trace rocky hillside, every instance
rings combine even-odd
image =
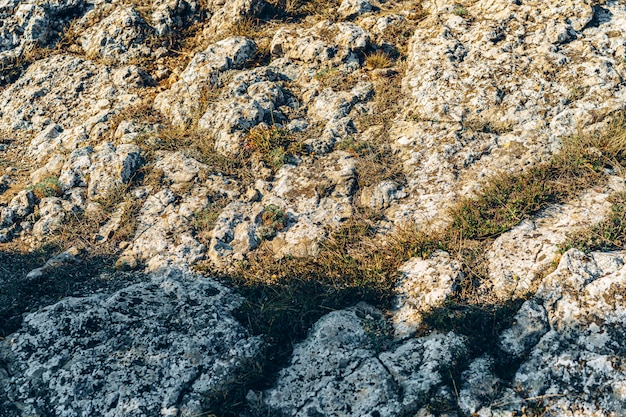
[[[626,416],[626,3],[622,0],[231,0],[1,0],[0,5],[0,415],[8,417],[156,416],[431,417]]]

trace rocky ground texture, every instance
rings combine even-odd
[[[0,412],[4,416],[372,416],[620,416],[626,414],[626,182],[626,3],[622,0],[466,0],[105,0],[6,0],[0,3]]]

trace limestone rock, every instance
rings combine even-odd
[[[263,211],[263,207],[259,202],[249,206],[238,202],[233,202],[224,208],[217,219],[213,231],[208,253],[210,260],[219,267],[226,268],[231,267],[234,261],[241,261],[252,250],[256,249],[260,243],[262,239],[258,230],[260,226],[260,216]]]
[[[39,205],[39,219],[33,226],[32,235],[42,238],[54,233],[61,229],[63,226],[66,214],[63,206],[63,202],[60,198],[54,197],[47,197],[42,199]]]
[[[369,0],[343,0],[340,6],[337,10],[338,14],[345,19],[353,18],[361,14],[369,12],[373,10],[372,5]]]
[[[366,103],[374,94],[372,83],[360,83],[349,91],[336,92],[329,88],[324,89],[313,101],[309,109],[309,115],[312,120],[321,123],[325,123],[325,127],[321,136],[309,139],[305,142],[311,149],[317,153],[322,154],[332,151],[336,142],[356,132],[356,130],[351,115],[352,110],[359,104]]]
[[[209,205],[208,190],[203,187],[194,187],[188,195],[179,196],[167,187],[147,198],[139,212],[137,229],[133,240],[130,246],[124,250],[122,256],[127,257],[146,264],[148,271],[172,265],[179,266],[191,265],[204,258],[207,248],[196,239],[192,227],[194,213],[199,213]]]
[[[489,264],[489,282],[485,282],[482,291],[499,300],[506,300],[523,296],[534,291],[544,271],[549,268],[558,256],[559,244],[565,241],[568,234],[600,222],[610,211],[609,195],[624,189],[624,179],[614,177],[604,189],[597,187],[588,191],[575,200],[565,204],[548,208],[537,215],[534,219],[524,221],[518,226],[498,237],[487,253]]]
[[[360,204],[365,207],[369,207],[375,210],[382,210],[387,208],[396,200],[406,197],[406,193],[402,190],[398,189],[398,185],[392,181],[384,181],[376,185],[361,190]]]
[[[141,165],[142,161],[141,150],[137,145],[123,144],[116,147],[110,143],[104,142],[95,149],[95,153],[92,156],[92,160],[89,172],[89,178],[87,194],[89,198],[93,199],[98,197],[103,198],[109,196],[121,187],[129,183],[136,171]]]
[[[128,86],[116,86],[112,81],[112,69],[74,56],[61,54],[51,56],[35,62],[19,79],[0,93],[0,129],[19,133],[32,132],[36,135],[32,140],[28,152],[42,162],[54,152],[73,150],[89,139],[99,139],[102,134],[102,128],[107,126],[108,118],[119,111],[136,103],[138,99],[137,93],[130,93]]]
[[[396,305],[394,315],[394,323],[396,334],[400,336],[406,336],[416,331],[421,323],[421,314],[426,312],[430,309],[441,306],[448,296],[452,294],[464,277],[460,262],[451,258],[447,252],[439,251],[427,259],[413,258],[400,267],[401,276],[396,291]]]
[[[25,317],[22,328],[1,344],[10,370],[10,378],[5,374],[0,378],[2,410],[16,410],[14,416],[38,416],[51,415],[67,417],[89,415],[113,416],[117,415],[142,416],[193,414],[202,412],[209,396],[226,391],[248,367],[259,350],[261,340],[250,336],[230,314],[242,301],[233,293],[210,279],[188,275],[176,270],[164,270],[143,281],[109,295],[101,293],[86,297],[68,298]]]
[[[527,302],[517,315],[519,319],[513,327],[502,334],[500,343],[504,349],[514,355],[523,354],[524,361],[518,369],[512,382],[517,392],[507,392],[495,401],[476,406],[478,415],[492,415],[498,413],[509,415],[520,410],[524,398],[543,397],[542,405],[547,413],[584,416],[603,415],[618,415],[624,411],[624,390],[626,379],[623,364],[625,360],[622,344],[626,304],[622,294],[626,283],[624,271],[624,253],[593,253],[586,255],[577,250],[573,249],[564,254],[556,271],[549,275],[542,281],[535,298]]]
[[[214,37],[221,37],[230,32],[233,26],[247,19],[251,19],[262,14],[268,4],[263,0],[234,0],[228,1],[220,0],[208,1],[209,9],[213,10],[213,14],[210,19],[208,27],[204,31],[207,36]]]
[[[104,19],[86,30],[77,41],[88,56],[119,60],[123,62],[143,56],[149,56],[151,51],[144,43],[151,30],[145,21],[137,11],[128,7],[115,10]]]
[[[218,82],[219,73],[235,68],[241,68],[246,61],[252,57],[256,49],[256,45],[251,40],[244,37],[231,37],[222,40],[210,46],[202,52],[196,54],[185,70],[181,73],[180,78],[170,89],[159,94],[155,99],[154,107],[170,118],[175,125],[185,126],[204,112],[206,110],[202,106],[207,104],[201,102],[202,96]]]
[[[575,134],[579,128],[595,123],[594,112],[609,114],[626,104],[626,90],[620,82],[625,34],[622,23],[626,17],[624,8],[614,3],[600,5],[582,0],[570,0],[558,7],[542,9],[545,4],[537,2],[506,2],[501,4],[487,0],[460,7],[456,1],[424,2],[423,6],[428,15],[418,26],[409,48],[408,70],[402,81],[404,93],[410,98],[405,106],[407,122],[396,123],[391,133],[409,179],[408,194],[414,197],[396,211],[399,221],[401,216],[423,224],[439,217],[437,207],[444,207],[458,195],[470,194],[486,176],[500,170],[517,172],[527,166],[547,158],[558,149],[564,136]],[[537,19],[527,19],[538,7],[543,11]]]
[[[193,183],[196,178],[203,172],[207,172],[207,166],[192,158],[186,156],[179,152],[166,152],[162,151],[157,154],[157,161],[154,168],[163,172],[164,179],[169,180],[176,184]]]
[[[198,127],[215,137],[215,150],[224,155],[231,157],[241,152],[244,142],[245,134],[254,127],[262,123],[273,125],[284,119],[282,112],[278,110],[280,106],[289,105],[288,94],[282,87],[280,82],[284,80],[283,75],[276,73],[272,67],[245,71],[239,74],[225,87],[217,102],[210,104],[198,122]]]
[[[283,166],[276,175],[273,189],[267,193],[262,202],[274,204],[285,208],[289,221],[285,230],[279,232],[272,242],[272,246],[277,259],[286,256],[304,257],[314,255],[318,252],[318,241],[327,235],[325,227],[336,227],[353,215],[352,199],[356,189],[356,170],[354,158],[344,152],[338,152],[321,157],[312,163],[303,163],[299,166],[287,165]]]
[[[359,60],[357,52],[366,48],[370,41],[370,34],[359,26],[343,22],[335,24],[328,21],[323,21],[309,29],[294,29],[282,28],[277,31],[272,40],[270,50],[273,56],[286,58],[310,64],[320,64],[339,63]]]
[[[153,11],[151,17],[152,26],[160,37],[168,34],[175,30],[184,28],[184,24],[188,24],[194,15],[199,11],[200,7],[199,2],[195,0],[158,0],[153,2]]]
[[[315,324],[306,340],[295,347],[290,365],[280,372],[276,387],[268,391],[263,397],[264,404],[271,409],[296,417],[313,415],[330,416],[354,416],[375,415],[389,417],[417,411],[442,385],[441,369],[455,361],[464,351],[464,340],[451,333],[446,335],[435,333],[426,337],[413,339],[387,352],[377,355],[376,349],[380,342],[375,329],[379,329],[380,313],[365,305],[360,305],[355,308],[333,312],[325,316]]]
[[[0,18],[3,22],[0,32],[0,62],[6,63],[11,59],[15,59],[25,54],[36,45],[49,45],[58,39],[58,35],[64,25],[87,10],[89,6],[87,1],[81,0],[22,1],[8,0],[0,4]],[[0,79],[0,84],[10,81],[1,74]]]

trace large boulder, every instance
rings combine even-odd
[[[389,417],[414,413],[437,397],[444,397],[450,401],[453,393],[444,386],[444,370],[455,363],[465,350],[464,339],[452,333],[447,334],[435,333],[428,336],[409,340],[392,348],[389,330],[378,311],[362,304],[353,308],[334,312],[325,316],[314,325],[307,339],[295,347],[290,365],[280,372],[276,387],[266,392],[263,398],[265,406],[294,417],[317,416],[372,416]],[[389,351],[378,354],[383,348]]]
[[[195,276],[176,270],[163,270],[145,280],[109,295],[101,293],[86,297],[68,298],[26,316],[21,329],[6,339],[0,346],[8,368],[0,370],[0,407],[5,417],[20,416],[143,416],[148,417],[163,416],[196,415],[211,405],[211,396],[222,396],[243,372],[247,372],[260,348],[260,339],[249,336],[230,313],[241,304],[241,299],[229,290],[210,279]]]

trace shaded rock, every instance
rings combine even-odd
[[[4,375],[0,383],[3,387],[2,404],[19,404],[21,416],[54,416],[113,415],[143,416],[195,414],[203,411],[211,394],[227,390],[258,352],[260,340],[249,336],[230,314],[240,303],[241,299],[210,279],[187,275],[175,270],[166,270],[154,275],[145,281],[120,290],[111,295],[101,294],[79,298],[69,298],[26,316],[22,328],[1,344],[7,356],[11,377]]]
[[[512,327],[503,331],[500,337],[500,346],[503,351],[512,356],[519,357],[524,354],[528,353],[529,349],[535,346],[539,340],[549,329],[548,317],[545,308],[536,300],[529,300],[524,303],[521,308],[515,316],[514,323]]]
[[[32,234],[37,237],[43,238],[58,231],[63,227],[66,214],[66,210],[64,209],[63,202],[60,198],[54,197],[46,197],[41,200],[39,204],[39,220],[33,225]]]
[[[79,262],[78,256],[80,252],[77,248],[73,247],[56,255],[51,258],[42,266],[31,271],[25,276],[28,281],[35,281],[41,278],[44,274],[48,274],[53,270],[65,267],[69,264],[71,264]]]
[[[471,362],[467,370],[463,371],[461,378],[461,387],[458,396],[458,404],[461,410],[468,415],[482,415],[476,413],[478,409],[482,408],[482,404],[491,404],[498,398],[504,382],[494,375],[493,368],[493,360],[488,356],[481,356]]]
[[[290,365],[280,372],[276,387],[266,392],[263,398],[265,406],[289,415],[298,416],[362,416],[366,415],[395,416],[408,412],[414,412],[427,402],[430,395],[438,391],[442,384],[441,368],[450,365],[464,349],[463,339],[451,333],[447,335],[435,333],[429,336],[412,340],[378,356],[376,351],[380,344],[380,335],[373,329],[379,329],[380,313],[365,304],[354,308],[334,312],[325,316],[314,325],[307,339],[295,347]]]
[[[512,328],[503,333],[499,344],[507,351],[514,355],[524,354],[524,359],[512,382],[515,392],[507,391],[496,401],[482,404],[482,408],[477,411],[478,415],[492,415],[496,413],[511,415],[521,410],[526,398],[542,397],[542,406],[547,414],[584,416],[603,415],[621,415],[624,411],[624,395],[626,384],[626,375],[623,365],[626,361],[626,353],[623,347],[626,302],[623,296],[626,280],[624,272],[624,253],[593,253],[586,255],[577,250],[573,249],[564,254],[556,271],[546,277],[540,285],[535,298],[527,302],[518,314],[518,320]]]

